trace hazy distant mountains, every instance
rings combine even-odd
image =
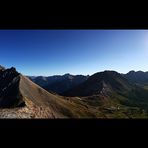
[[[130,82],[135,83],[141,84],[145,85],[143,84],[148,84],[148,72],[139,71],[135,72],[136,71],[129,71],[131,72],[127,72],[129,73],[122,75],[130,81]]]
[[[78,85],[79,84],[80,84],[87,80],[89,76],[77,75],[66,74],[64,75],[58,75],[46,77],[41,76],[35,77],[31,77],[29,76],[30,79],[35,83],[39,85],[45,89],[50,92],[52,92],[56,93],[61,94],[66,91]]]
[[[73,87],[75,90],[77,86],[81,87],[84,85],[86,87],[88,84],[92,89],[92,87],[95,88],[95,83],[92,81],[94,80],[96,76],[98,76],[99,86],[96,87],[102,87],[100,86],[105,85],[103,79],[101,82],[101,77],[104,78],[105,82],[108,79],[113,81],[114,77],[118,75],[119,76],[123,75],[122,80],[123,78],[123,77],[128,80],[129,83],[135,84],[143,86],[147,86],[148,84],[148,72],[139,71],[135,72],[136,71],[131,71],[126,74],[122,74],[115,72],[114,71],[114,75],[111,75],[112,73],[112,71],[103,71],[105,72],[100,72],[95,74],[91,76],[77,75],[66,74],[61,76],[59,75],[52,76],[46,77],[40,76],[36,77],[32,76],[28,76],[33,82],[39,85],[45,89],[50,92],[61,94],[65,94],[73,90]],[[88,95],[89,93],[90,92],[83,88],[83,91],[86,91]],[[86,83],[85,81],[88,79],[88,80]],[[82,85],[80,85],[81,83]],[[110,73],[110,76],[109,74]],[[83,83],[84,81],[84,84]],[[120,85],[119,86],[120,88]]]
[[[0,70],[2,71],[6,70],[4,69],[6,68],[0,65]]]

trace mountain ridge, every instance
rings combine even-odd
[[[130,81],[134,83],[145,84],[147,83],[148,85],[148,72],[138,71],[131,71],[127,72],[129,73],[122,75]]]
[[[52,92],[60,94],[69,89],[85,81],[89,76],[79,75],[73,75],[66,73],[68,74],[61,75],[57,75],[46,77],[41,76],[34,78],[33,76],[33,78],[28,76],[30,79],[31,80],[35,83],[39,85],[45,89],[50,92]]]
[[[61,95],[67,91],[80,84],[87,80],[90,76],[88,75],[74,75],[67,73],[68,74],[60,75],[55,75],[47,77],[41,76],[33,78],[32,78],[28,76],[31,80],[45,89],[50,92],[56,93]],[[148,72],[144,72],[140,70],[138,71],[136,71],[132,70],[125,74],[121,73],[118,73],[125,77],[129,82],[140,86],[142,85],[143,87],[145,84],[147,88],[148,86]],[[83,77],[83,80],[80,80],[77,82],[71,77]],[[51,78],[55,78],[55,79],[48,83],[48,81],[47,83],[49,77]],[[113,71],[115,70],[105,70],[100,72],[108,72]],[[71,84],[71,82],[72,80],[69,79],[73,79],[73,80],[75,84]],[[59,79],[55,77],[60,77],[60,79]],[[41,80],[36,80],[39,79]],[[45,81],[47,82],[42,82]],[[65,82],[64,80],[65,78]],[[67,87],[68,86],[70,87]]]
[[[70,92],[76,91],[74,89],[75,89],[81,93],[76,94],[76,95],[85,96],[87,95],[88,96],[95,94],[99,94],[101,90],[102,90],[104,85],[108,85],[108,88],[110,88],[110,86],[114,86],[114,88],[113,89],[117,91],[120,89],[126,89],[131,87],[129,83],[126,78],[122,77],[123,76],[115,71],[111,71],[105,70],[107,71],[99,72],[98,72],[89,77],[85,82],[79,85],[74,88],[73,87],[71,91],[70,89],[69,92],[64,92],[63,95],[67,95],[66,94],[74,96],[75,94],[75,92],[73,94],[71,93]],[[122,84],[119,83],[122,83],[123,80],[125,82]],[[124,84],[125,83],[126,81],[126,84]],[[119,79],[121,80],[118,80]],[[109,84],[106,84],[107,83]],[[125,88],[122,88],[123,87]]]

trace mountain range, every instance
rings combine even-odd
[[[56,75],[47,77],[43,76],[29,76],[27,77],[35,83],[42,87],[48,91],[53,93],[57,93],[61,95],[62,95],[71,89],[80,84],[86,81],[90,76],[88,74],[87,76],[83,75],[76,75],[67,74],[63,75]],[[148,84],[148,72],[138,71],[137,72],[133,70],[131,71],[130,71],[126,74],[122,74],[118,73],[119,74],[121,75],[131,83],[134,84],[147,88]],[[94,75],[96,76],[92,75],[93,77],[97,77],[96,75],[106,74],[110,71],[105,71],[103,72],[97,73]],[[117,74],[117,72],[115,73]],[[110,79],[112,79],[111,77]],[[91,85],[90,87],[92,87]]]
[[[62,94],[64,92],[78,85],[79,84],[80,84],[87,80],[89,76],[77,75],[66,74],[64,75],[58,75],[46,77],[42,76],[34,77],[28,76],[28,78],[29,78],[35,83],[39,85],[48,91],[54,93]]]
[[[138,71],[137,72],[133,70],[127,73],[128,74],[124,74],[122,75],[130,81],[130,82],[135,83],[140,85],[144,85],[142,86],[147,85],[148,85],[148,72]]]
[[[148,118],[148,72],[144,72],[140,71],[136,72],[135,71],[131,71],[126,74],[121,74],[115,71],[107,71],[98,72],[90,76],[76,75],[66,74],[62,76],[59,75],[47,77],[39,76],[40,77],[29,76],[25,76],[22,74],[17,72],[16,68],[12,67],[10,68],[6,68],[0,65],[0,118]]]

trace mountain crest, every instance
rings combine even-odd
[[[1,71],[5,70],[5,67],[1,65],[0,66],[0,70],[3,70]]]

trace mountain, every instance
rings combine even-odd
[[[63,93],[63,95],[68,96],[74,97],[75,96],[81,97],[86,102],[91,105],[96,106],[97,109],[99,105],[100,106],[102,106],[98,109],[102,111],[100,112],[106,116],[117,117],[119,114],[119,116],[124,118],[125,116],[132,117],[142,117],[144,112],[144,117],[147,117],[148,109],[148,90],[136,85],[136,84],[132,83],[122,75],[114,71],[103,71],[105,72],[100,72],[95,74],[91,76],[83,83],[75,87],[68,91]]]
[[[143,85],[148,84],[148,72],[138,71],[137,72],[132,70],[133,71],[128,72],[127,74],[123,74],[123,76],[129,80],[130,82],[139,84]]]
[[[19,73],[18,73],[14,67],[11,67],[13,68],[2,70],[0,70],[0,118],[60,118],[77,117],[94,116],[92,112],[87,109],[86,110],[85,103],[80,103],[79,99],[75,98],[71,98],[71,99],[57,95],[52,94],[48,92],[36,84],[34,83],[26,77]]]
[[[123,91],[123,92],[131,89],[132,86],[131,85],[126,78],[125,78],[120,74],[114,71],[105,71],[103,72],[99,72],[91,76],[83,83],[75,87],[68,91],[63,93],[64,95],[73,96],[88,96],[100,94],[103,91],[109,92],[110,91],[120,92]]]
[[[22,99],[18,91],[18,84],[19,78],[19,74],[20,73],[16,72],[15,68],[12,67],[12,68],[5,70],[4,69],[0,70],[0,107],[3,107],[18,106],[22,104]]]
[[[47,77],[41,76],[33,77],[35,76],[26,76],[35,83],[42,87],[46,85],[48,85],[49,81],[48,83]]]
[[[4,68],[1,64],[0,66],[0,70],[3,70],[1,71],[5,70],[5,66]]]
[[[29,80],[30,79],[35,83],[42,87],[44,87],[56,82],[62,81],[63,79],[68,78],[69,74],[66,74],[62,76],[61,75],[47,76],[49,77],[42,76],[38,76],[36,77],[28,76]]]
[[[32,80],[36,79],[37,76],[25,76]]]
[[[37,77],[32,77],[28,76],[32,81],[45,89],[50,92],[56,93],[60,94],[74,87],[79,84],[84,82],[85,81],[86,81],[89,76],[77,75],[66,74],[61,76],[59,75],[52,76],[46,77],[41,76]]]
[[[61,94],[66,91],[82,83],[87,80],[88,77],[87,76],[79,75],[74,76],[69,74],[67,75],[62,76],[62,79],[58,81],[53,82],[53,83],[43,87],[48,91],[54,92],[60,94]]]

